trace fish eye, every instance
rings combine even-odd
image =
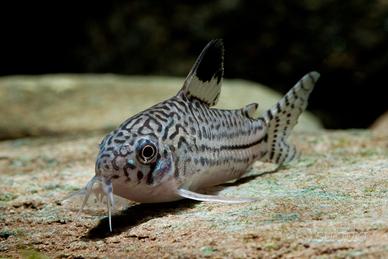
[[[157,154],[157,150],[156,146],[152,143],[147,141],[147,142],[142,145],[138,152],[138,159],[139,159],[141,163],[146,164],[153,162],[154,162],[155,159]]]
[[[149,159],[153,157],[155,153],[155,149],[154,147],[150,145],[145,145],[147,146],[143,147],[142,152],[142,157],[148,159]]]

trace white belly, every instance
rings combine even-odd
[[[183,185],[183,188],[193,191],[197,191],[203,189],[207,187],[219,185],[232,180],[239,178],[246,173],[246,168],[239,170],[233,171],[229,171],[225,168],[223,169],[217,168],[212,169],[207,169],[207,170],[193,175],[186,180]]]
[[[128,183],[124,183],[117,181],[113,181],[113,193],[118,196],[125,198],[132,201],[143,203],[154,203],[175,201],[183,198],[178,196],[175,191],[177,188],[175,180],[172,179],[161,184],[157,186],[150,186],[142,184],[136,185]]]

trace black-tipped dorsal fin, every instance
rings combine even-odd
[[[187,77],[180,92],[187,96],[188,98],[195,97],[208,105],[209,107],[215,105],[218,101],[221,90],[222,81],[224,70],[223,66],[224,52],[224,47],[221,39],[217,39],[209,42],[200,54]]]

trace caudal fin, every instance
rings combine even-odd
[[[261,160],[265,162],[269,162],[279,164],[285,163],[291,161],[296,156],[297,152],[294,146],[286,142],[291,131],[296,124],[301,113],[306,109],[308,102],[308,98],[313,89],[315,84],[319,78],[320,74],[314,71],[307,74],[275,105],[264,114],[263,118],[267,125],[267,144],[268,146],[266,154]]]

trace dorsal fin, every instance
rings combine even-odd
[[[221,39],[217,39],[209,42],[200,54],[187,77],[180,92],[187,96],[188,98],[195,97],[208,105],[209,107],[215,105],[218,101],[221,90],[222,81],[224,70],[223,66],[224,52],[224,47]]]

